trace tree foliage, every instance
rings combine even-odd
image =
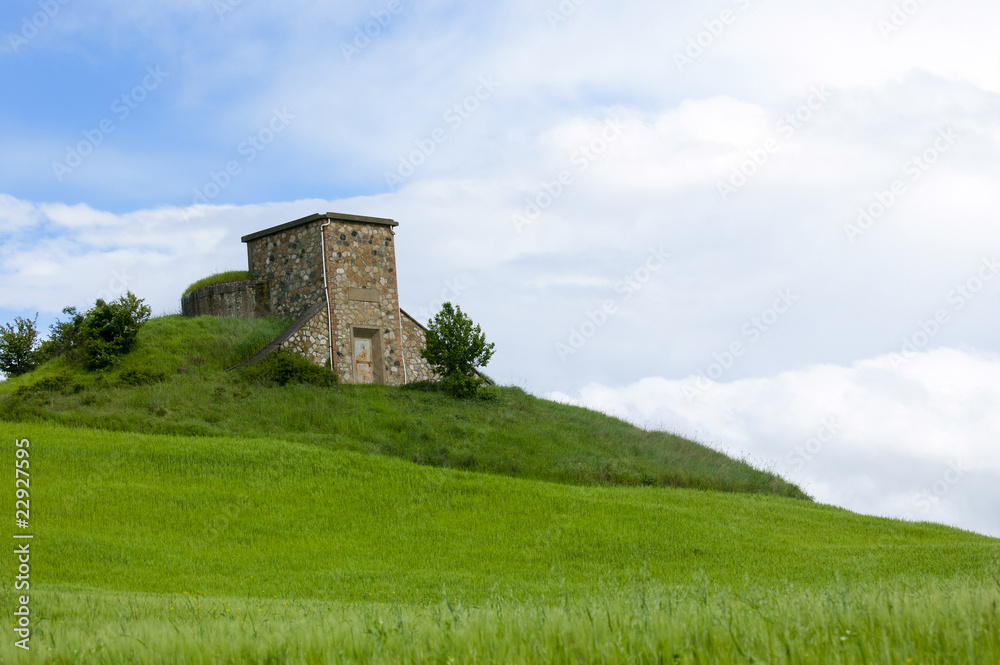
[[[475,323],[459,308],[446,301],[430,323],[426,338],[426,345],[421,354],[441,378],[444,385],[456,397],[474,397],[485,380],[476,371],[476,367],[485,367],[494,353],[494,343],[488,343],[479,325]]]
[[[18,376],[34,369],[39,363],[59,355],[66,355],[71,361],[80,363],[87,369],[102,369],[111,365],[117,357],[129,353],[134,347],[140,330],[151,314],[150,308],[130,291],[110,303],[98,298],[93,307],[81,314],[75,307],[67,307],[63,311],[69,318],[64,321],[57,320],[50,328],[50,338],[43,343],[39,340],[35,321],[16,318],[14,324],[0,325],[0,371],[11,376]]]
[[[70,317],[65,321],[58,320],[50,326],[50,337],[41,345],[40,352],[42,360],[47,360],[58,355],[71,352],[79,346],[79,332],[84,320],[84,314],[78,312],[76,307],[66,307],[61,311]]]
[[[134,348],[141,327],[150,317],[151,309],[130,291],[116,300],[108,303],[101,299],[97,300],[93,308],[87,311],[78,329],[77,339],[84,366],[88,369],[101,369],[110,366],[118,356],[126,354]]]
[[[0,326],[0,371],[7,375],[12,377],[21,375],[31,371],[37,366],[39,359],[39,342],[37,328],[37,313],[36,318],[31,320],[16,316],[13,323]]]

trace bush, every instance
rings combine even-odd
[[[15,317],[13,324],[6,324],[0,327],[0,371],[9,376],[19,376],[31,371],[37,366],[39,359],[39,343],[37,329],[37,314],[35,320],[30,320],[19,317]]]
[[[467,398],[476,396],[485,381],[475,369],[486,365],[494,353],[494,343],[487,343],[479,325],[475,323],[458,308],[447,301],[428,327],[426,346],[421,353],[441,379],[443,385],[454,397]]]
[[[154,370],[143,368],[129,368],[121,371],[118,380],[119,384],[127,386],[138,386],[149,385],[159,383],[164,381],[168,378],[167,373],[161,370]]]
[[[327,368],[316,365],[300,355],[292,353],[283,349],[279,349],[253,364],[247,365],[236,370],[243,380],[263,385],[276,385],[283,386],[293,383],[329,387],[339,383],[338,375]]]
[[[151,310],[144,302],[129,291],[119,299],[110,303],[98,299],[94,307],[87,311],[79,327],[78,340],[84,366],[88,369],[102,369],[111,365],[117,357],[126,354],[134,348],[140,329],[150,316]]]
[[[61,311],[71,317],[66,321],[58,321],[50,327],[50,338],[43,343],[39,352],[42,360],[47,360],[58,355],[69,353],[78,347],[80,328],[84,320],[84,315],[78,312],[75,307],[66,307]]]
[[[14,392],[13,396],[27,399],[56,394],[68,395],[82,392],[85,388],[71,375],[65,372],[58,375],[45,377],[31,384],[19,386]]]

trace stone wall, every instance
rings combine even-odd
[[[293,332],[279,347],[298,353],[317,365],[326,366],[329,356],[329,332],[327,311],[326,307],[320,304],[319,311]]]
[[[421,355],[421,351],[426,345],[426,330],[420,323],[404,311],[401,311],[403,347],[406,369],[406,381],[410,382],[432,380],[436,377],[429,364]]]
[[[318,220],[247,241],[249,270],[254,278],[270,282],[270,309],[276,315],[297,317],[323,298],[322,254],[319,227],[322,222]]]
[[[182,314],[189,317],[205,316],[256,318],[269,316],[271,311],[268,282],[256,280],[242,280],[205,286],[183,295],[181,300]]]
[[[375,223],[333,219],[325,228],[329,295],[333,312],[332,329],[336,370],[344,383],[354,383],[354,340],[356,329],[375,332],[378,336],[377,352],[381,354],[376,371],[379,382],[391,385],[403,384],[402,355],[393,234],[394,223]]]

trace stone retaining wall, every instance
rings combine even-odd
[[[268,282],[259,280],[241,280],[202,287],[182,296],[182,314],[189,317],[204,316],[255,318],[270,316],[271,312]]]

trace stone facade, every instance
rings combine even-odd
[[[403,352],[405,360],[405,370],[407,382],[422,381],[435,379],[436,377],[429,364],[421,355],[421,350],[426,347],[426,330],[419,322],[404,311],[401,311],[402,321]]]
[[[295,318],[324,297],[324,287],[321,256],[321,243],[318,223],[290,226],[297,223],[292,222],[267,235],[253,234],[243,239],[247,243],[249,271],[252,277],[268,283],[270,288],[270,309],[273,314]]]
[[[324,227],[327,256],[328,291],[334,320],[331,327],[336,372],[348,382],[358,382],[355,352],[358,337],[373,339],[375,382],[398,386],[404,382],[403,362],[393,236],[393,222],[378,223],[333,219]]]
[[[195,290],[182,296],[182,315],[187,316],[211,316],[253,318],[269,316],[271,307],[268,282],[256,280],[241,280],[232,282],[209,285]]]
[[[288,339],[281,343],[280,347],[300,354],[315,364],[320,365],[327,365],[329,358],[329,327],[326,307],[321,307],[318,312],[306,321],[303,325],[292,332]]]

